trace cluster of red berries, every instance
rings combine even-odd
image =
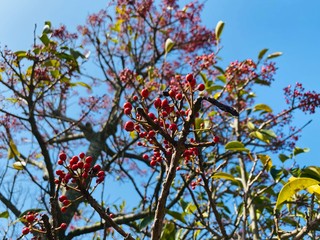
[[[91,156],[86,156],[85,153],[81,153],[77,156],[74,156],[67,161],[67,156],[63,151],[59,156],[58,164],[64,167],[66,170],[57,169],[56,174],[60,177],[54,181],[57,184],[61,183],[69,190],[68,184],[69,182],[77,184],[84,184],[86,180],[96,177],[96,183],[99,184],[103,182],[105,178],[105,172],[101,169],[101,165],[97,164],[91,167],[93,159]],[[59,197],[59,201],[61,202],[63,206],[61,209],[62,212],[66,212],[67,208],[71,203],[64,195]]]
[[[30,212],[27,213],[27,214],[22,217],[22,219],[26,226],[22,229],[22,234],[25,235],[29,234],[32,230],[39,232],[39,231],[44,232],[45,232],[45,229],[43,225],[43,221],[41,220],[41,216],[38,215],[38,213]],[[67,228],[67,224],[62,222],[58,228],[59,229],[64,230]]]
[[[124,129],[129,132],[135,131],[141,139],[145,141],[139,141],[137,145],[146,147],[150,146],[153,150],[153,156],[149,157],[146,153],[142,156],[144,160],[150,160],[150,165],[154,166],[158,163],[166,159],[172,155],[172,143],[186,120],[187,120],[191,113],[190,107],[186,109],[178,103],[184,99],[188,99],[185,103],[191,102],[193,98],[192,95],[197,91],[201,91],[205,90],[205,85],[203,84],[196,85],[196,80],[192,74],[187,74],[184,81],[179,74],[172,79],[169,88],[164,94],[164,98],[157,97],[153,101],[153,106],[157,113],[152,112],[144,107],[143,110],[145,114],[141,116],[141,112],[137,111],[133,115],[133,105],[139,98],[135,95],[130,103],[130,101],[125,102],[123,106],[124,113],[129,116],[131,120],[126,121],[124,125]],[[190,148],[184,151],[183,157],[187,163],[190,160],[192,156],[198,156],[197,148]],[[149,89],[143,88],[140,93],[141,100],[144,101],[150,97]],[[216,136],[213,140],[216,144],[219,140]],[[151,120],[157,127],[153,124],[149,125]],[[196,117],[200,114],[199,113],[195,113]],[[161,134],[163,139],[158,138]],[[145,121],[147,117],[149,120]],[[141,104],[143,107],[145,104]]]
[[[195,181],[192,181],[190,185],[191,185],[192,190],[194,190],[196,187],[197,186],[201,184],[202,180],[200,177]]]

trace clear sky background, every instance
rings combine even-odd
[[[226,23],[222,38],[223,49],[219,54],[223,58],[222,65],[226,66],[230,61],[248,58],[256,59],[260,49],[269,48],[271,52],[281,51],[284,55],[276,59],[278,71],[274,85],[270,88],[264,88],[258,89],[259,102],[267,103],[277,112],[286,107],[282,89],[290,84],[293,85],[297,82],[302,82],[306,89],[312,89],[320,91],[320,81],[319,77],[320,67],[320,13],[320,0],[314,0],[304,1],[300,0],[207,0],[203,15],[203,19],[206,25],[213,28],[220,19]],[[106,6],[109,1],[95,0],[57,0],[53,1],[39,0],[0,0],[0,47],[7,46],[14,51],[26,49],[30,47],[33,41],[33,34],[35,23],[38,27],[38,34],[42,30],[43,24],[47,19],[55,26],[59,26],[63,22],[70,30],[75,30],[77,25],[84,23],[88,14],[95,12]],[[305,128],[297,145],[301,147],[311,147],[311,152],[298,158],[299,165],[320,165],[319,145],[320,125],[320,116],[319,112],[312,116],[301,113],[295,115],[294,123],[298,126],[304,125],[308,120],[313,119],[312,123]],[[180,1],[182,5],[187,1]]]

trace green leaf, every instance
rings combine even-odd
[[[9,160],[15,157],[19,157],[20,155],[19,151],[18,151],[17,147],[13,141],[14,140],[10,140],[9,143],[8,154],[7,159]]]
[[[252,131],[256,129],[253,123],[249,121],[248,120],[247,125],[248,129]]]
[[[260,132],[266,135],[267,135],[272,138],[277,138],[277,137],[273,130],[269,130],[261,129]]]
[[[195,129],[200,129],[200,126],[203,122],[204,124],[204,119],[202,118],[196,118],[195,121]]]
[[[172,39],[168,38],[165,43],[165,54],[166,54],[171,51],[175,43],[174,43]]]
[[[295,147],[293,153],[294,157],[295,156],[299,154],[308,152],[311,150],[308,148],[303,148]]]
[[[49,42],[50,44],[50,40],[47,35],[48,34],[42,34],[42,36],[40,38],[41,42],[46,46],[48,46]]]
[[[320,181],[320,167],[314,166],[311,166],[307,167],[303,169],[301,169],[301,172],[300,177],[306,177],[314,179],[318,181]]]
[[[270,59],[278,57],[282,55],[282,52],[276,52],[274,53],[273,53],[269,55],[268,55],[267,59]]]
[[[261,60],[264,56],[265,54],[268,50],[266,47],[265,49],[263,49],[259,52],[258,59]]]
[[[254,83],[265,86],[269,86],[272,84],[268,81],[257,78],[253,80],[256,82]]]
[[[278,157],[279,158],[281,162],[285,162],[287,160],[291,158],[284,154],[279,154]]]
[[[239,180],[237,180],[233,175],[226,173],[222,172],[218,172],[216,173],[211,177],[214,178],[229,180],[235,182],[239,182]]]
[[[219,21],[216,26],[215,31],[215,36],[218,43],[220,39],[220,37],[224,27],[224,23],[223,21]]]
[[[23,58],[27,56],[27,52],[25,51],[18,51],[14,53],[18,59],[19,61],[22,57]]]
[[[216,79],[222,81],[224,83],[226,83],[226,76],[224,75],[220,75],[216,77]]]
[[[295,179],[285,184],[281,190],[278,196],[277,203],[276,201],[275,209],[279,209],[281,208],[281,204],[288,200],[295,194],[299,191],[302,190],[306,189],[311,186],[320,184],[320,182],[314,179],[310,178],[295,178]]]
[[[277,167],[273,166],[270,171],[270,173],[274,180],[278,180],[282,174],[283,172],[283,170],[281,169],[277,169],[275,168]]]
[[[148,216],[143,219],[142,220],[139,225],[139,229],[141,230],[148,226],[154,219],[154,215],[149,215],[151,216]]]
[[[270,171],[270,170],[272,167],[272,161],[270,157],[270,156],[262,154],[258,154],[260,155],[257,155],[258,159],[260,159],[260,160],[265,167],[266,165],[266,170],[269,171]]]
[[[180,204],[184,212],[185,212],[187,207],[188,207],[188,203],[182,199],[180,199]]]
[[[2,212],[0,214],[0,218],[6,218],[6,220],[9,216],[9,212],[7,211]]]
[[[186,224],[187,224],[186,220],[184,219],[184,215],[185,214],[174,211],[171,211],[167,209],[166,208],[166,213],[173,217],[173,218],[178,220]]]
[[[202,72],[199,73],[202,79],[205,84],[209,81],[208,80],[206,76],[207,75]]]
[[[170,221],[171,222],[168,222],[164,225],[160,240],[174,240],[176,232],[176,229],[174,223]]]
[[[23,170],[25,168],[26,164],[25,162],[21,162],[17,161],[13,163],[13,168],[17,170]]]
[[[225,74],[224,70],[220,67],[218,66],[214,66],[214,68],[220,72],[220,73],[224,75]]]
[[[258,105],[254,106],[254,111],[259,111],[268,112],[268,113],[272,112],[272,110],[268,105],[264,104],[256,104]]]
[[[242,151],[249,152],[249,149],[245,148],[244,144],[238,141],[230,141],[232,142],[228,142],[225,146],[225,150],[236,151]]]
[[[91,90],[91,86],[86,83],[82,82],[75,82],[74,84],[78,86],[81,86],[86,88],[90,90]]]
[[[197,209],[197,208],[194,204],[190,202],[186,208],[185,212],[188,214],[190,214],[194,213]]]
[[[266,130],[262,129],[262,130],[255,131],[250,133],[249,136],[252,138],[256,138],[260,140],[269,144],[272,138],[276,138],[276,137],[275,133],[271,130]]]

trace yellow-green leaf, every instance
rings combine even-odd
[[[269,113],[273,111],[272,110],[268,105],[264,104],[258,104],[254,107],[254,111],[258,111],[269,112]]]
[[[218,172],[216,173],[211,177],[214,178],[229,180],[235,182],[239,182],[233,175],[226,173],[222,172]]]
[[[263,49],[259,52],[258,59],[261,60],[264,56],[265,54],[268,50],[266,47],[265,49]]]
[[[261,159],[260,160],[265,167],[266,165],[266,170],[269,171],[272,167],[272,161],[270,157],[271,156],[260,154],[256,156],[259,158],[257,159]]]
[[[247,125],[248,129],[252,131],[253,130],[255,130],[255,127],[253,123],[249,121],[248,120]]]
[[[13,163],[13,168],[17,170],[23,170],[26,165],[26,163],[24,162],[20,162],[18,161]]]
[[[223,21],[219,21],[216,26],[215,31],[216,40],[219,42],[220,38],[222,32],[224,27],[224,23]]]
[[[175,43],[174,43],[172,39],[168,38],[165,43],[165,54],[166,54],[171,51]]]
[[[17,147],[13,141],[14,140],[10,140],[9,144],[8,153],[8,158],[7,156],[8,160],[9,160],[15,157],[19,157],[20,155],[20,154],[17,149]]]
[[[225,150],[236,151],[242,151],[249,152],[249,149],[245,148],[244,144],[238,141],[230,141],[232,142],[228,142],[225,146]]]
[[[274,53],[273,53],[269,55],[268,55],[267,59],[270,59],[278,57],[282,55],[282,52],[276,52]]]
[[[284,185],[279,194],[278,197],[275,207],[275,209],[279,209],[281,208],[281,204],[288,200],[289,199],[300,190],[304,190],[311,186],[318,185],[320,184],[320,182],[314,179],[310,178],[295,178]]]

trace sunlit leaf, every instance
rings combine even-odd
[[[282,55],[282,52],[276,52],[274,53],[273,53],[269,55],[268,55],[267,59],[270,59],[278,57]]]
[[[230,141],[232,142],[228,142],[225,146],[225,150],[236,151],[242,151],[249,152],[249,149],[245,148],[244,144],[238,141]]]
[[[7,155],[8,160],[9,160],[15,157],[19,157],[20,155],[19,151],[18,151],[17,147],[13,141],[14,140],[10,140],[8,150],[8,157]]]
[[[8,218],[9,216],[9,212],[8,211],[4,211],[0,213],[0,218]]]
[[[224,23],[223,21],[219,21],[216,26],[215,31],[215,36],[217,41],[219,42],[220,38],[222,32],[224,27]]]
[[[308,166],[308,167],[301,169],[300,177],[305,177],[312,178],[318,181],[320,181],[320,167],[314,166]]]
[[[256,156],[259,158],[257,159],[261,159],[260,160],[265,167],[266,165],[266,170],[269,171],[270,171],[270,170],[272,167],[272,161],[270,157],[271,156],[260,154]]]
[[[167,209],[166,208],[166,213],[173,217],[173,218],[178,220],[186,224],[187,224],[186,220],[184,219],[184,215],[185,214],[174,211],[171,211]]]
[[[263,49],[259,52],[258,59],[261,60],[264,56],[265,54],[268,50],[266,47],[265,49]]]
[[[216,173],[211,177],[214,178],[229,180],[234,182],[238,182],[240,181],[236,179],[233,175],[223,172],[218,172]]]
[[[41,42],[46,46],[48,46],[49,42],[50,44],[50,40],[47,35],[48,34],[42,34],[42,36],[40,38]]]
[[[148,226],[154,219],[154,215],[151,215],[146,217],[140,222],[139,227],[140,231],[141,230]]]
[[[187,207],[186,206],[185,212],[190,214],[194,213],[197,209],[197,208],[194,204],[190,202]]]
[[[248,129],[252,131],[253,130],[255,130],[255,127],[253,123],[249,121],[248,120],[247,125]]]
[[[21,162],[17,161],[13,163],[13,168],[17,170],[23,170],[26,165],[26,164],[27,163],[23,162],[19,161]]]
[[[308,152],[311,150],[308,148],[303,148],[295,147],[293,153],[294,157],[295,156],[299,154]]]
[[[174,240],[176,232],[176,229],[174,223],[170,221],[171,222],[168,222],[164,225],[160,240]]]
[[[166,54],[171,51],[175,43],[174,43],[172,39],[168,38],[165,43],[165,54]]]
[[[288,200],[295,194],[299,191],[302,190],[304,190],[311,186],[320,184],[320,182],[314,179],[310,178],[297,178],[285,184],[281,190],[278,196],[277,203],[276,201],[275,209],[279,209],[281,208],[281,204]]]
[[[268,105],[264,104],[258,104],[254,106],[254,111],[259,111],[268,112],[268,113],[272,112],[272,110]]]
[[[291,158],[289,157],[284,154],[279,154],[278,157],[281,161],[281,162],[285,162],[287,160]]]

